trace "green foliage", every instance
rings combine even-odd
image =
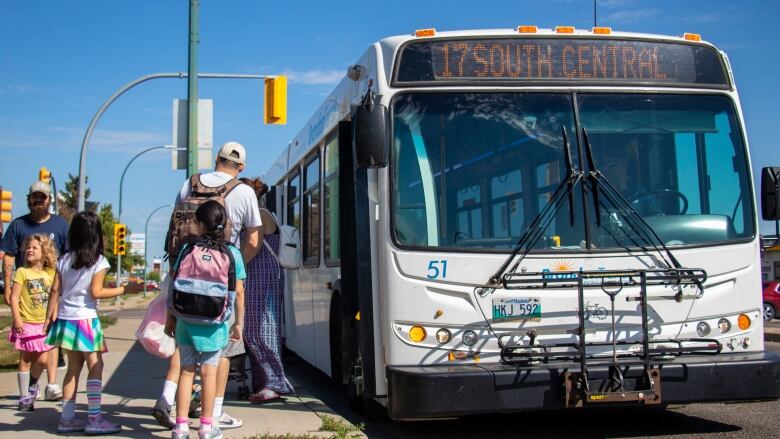
[[[68,173],[68,180],[65,184],[65,191],[59,191],[60,201],[58,207],[58,214],[70,222],[77,211],[78,203],[78,190],[79,184],[78,177]],[[96,211],[97,207],[97,203],[89,203],[89,202],[84,205],[90,210]],[[85,188],[85,201],[89,199],[91,192],[89,188]],[[86,177],[84,182],[88,182],[88,177]]]
[[[147,278],[152,281],[159,282],[161,281],[161,277],[159,272],[155,271],[151,271],[147,273]]]
[[[357,426],[340,419],[328,415],[324,415],[321,417],[322,421],[322,426],[320,427],[320,431],[335,432],[334,438],[341,439],[352,437],[358,437],[363,435],[361,433],[365,427],[362,423]]]

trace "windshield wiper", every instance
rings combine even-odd
[[[592,147],[586,129],[582,127],[584,146],[589,168],[588,177],[591,182],[591,188],[595,201],[597,223],[600,227],[600,210],[599,193],[602,192],[607,199],[615,206],[633,229],[638,232],[641,238],[651,245],[668,267],[677,270],[683,267],[656,232],[624,197],[595,165],[592,153]],[[703,290],[701,282],[695,281],[698,287]],[[664,257],[664,253],[668,258]]]
[[[510,271],[514,272],[522,261],[542,236],[544,232],[560,210],[564,197],[568,197],[570,212],[570,220],[573,226],[575,220],[574,213],[573,191],[576,184],[580,182],[583,173],[573,168],[571,152],[565,125],[562,129],[565,165],[567,169],[567,178],[560,183],[545,206],[534,218],[531,224],[523,234],[515,246],[510,256],[504,261],[499,269],[490,279],[489,283],[495,285],[499,284],[508,267],[522,250],[522,254]]]

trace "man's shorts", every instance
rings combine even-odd
[[[194,347],[181,344],[178,346],[180,357],[180,366],[195,366],[196,364],[207,365],[218,367],[222,351],[202,352],[196,351]]]

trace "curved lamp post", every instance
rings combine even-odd
[[[164,208],[169,207],[173,207],[173,204],[166,204],[156,208],[156,209],[151,212],[147,218],[145,225],[145,231],[144,262],[144,282],[143,297],[146,297],[147,287],[147,271],[148,263],[147,257],[148,251],[148,225],[151,218],[156,212]]]
[[[177,73],[158,73],[142,76],[131,81],[121,87],[105,101],[91,120],[83,138],[82,143],[79,162],[78,205],[78,211],[82,211],[85,209],[86,161],[87,147],[97,123],[100,119],[102,115],[110,105],[124,93],[137,85],[152,79],[163,78],[177,78],[181,79],[188,78],[188,73],[179,72]],[[238,74],[202,73],[198,74],[198,78],[219,78],[242,79],[266,79],[266,75]]]

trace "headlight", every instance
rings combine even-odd
[[[699,337],[705,337],[710,334],[711,330],[710,325],[705,322],[702,321],[697,324],[696,330]]]
[[[731,324],[728,319],[724,318],[721,318],[718,322],[718,326],[721,333],[724,334],[730,330],[731,328]]]
[[[462,337],[462,342],[467,346],[472,346],[476,343],[477,339],[477,336],[475,332],[471,330],[467,330],[463,332]]]
[[[440,329],[436,332],[436,338],[437,342],[441,344],[445,344],[450,341],[451,335],[450,331],[444,328]]]

